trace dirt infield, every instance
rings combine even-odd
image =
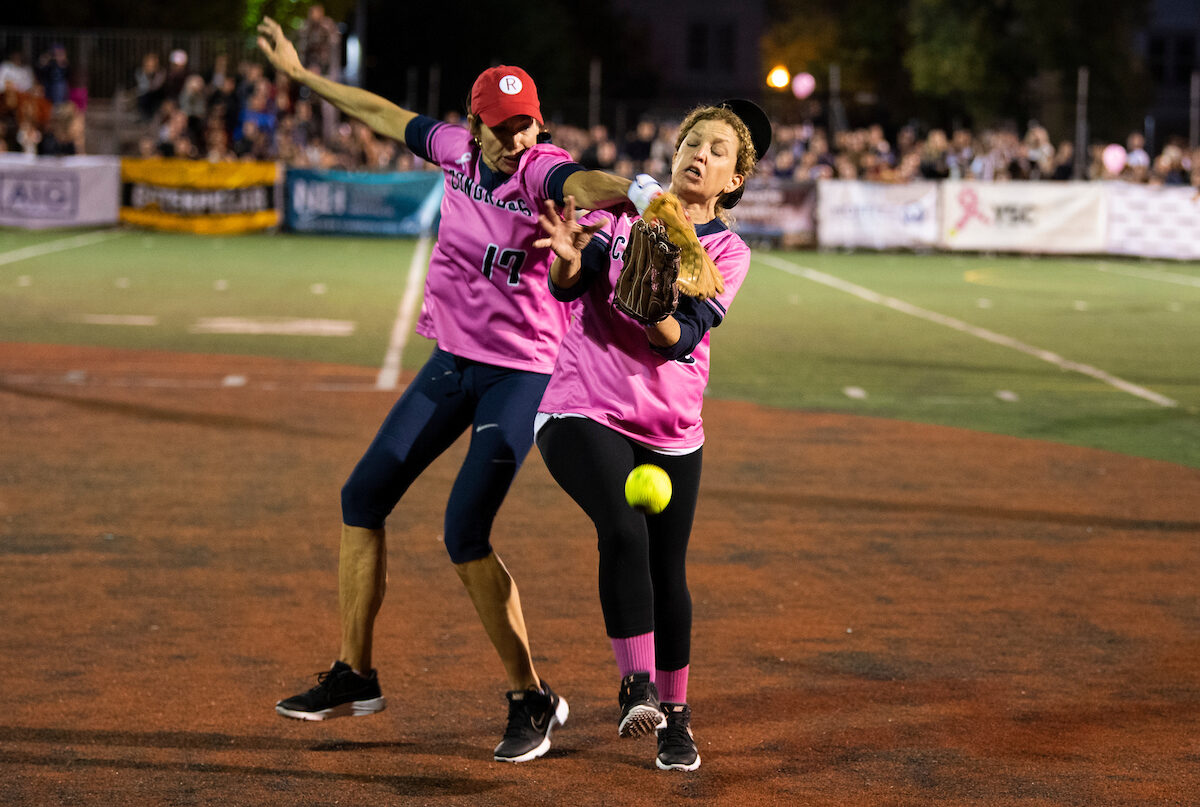
[[[460,443],[419,481],[390,521],[390,586],[377,633],[376,658],[389,708],[379,716],[309,725],[276,717],[272,703],[309,685],[335,653],[337,489],[394,397],[371,389],[370,370],[244,358],[0,344],[0,579],[4,610],[0,647],[10,675],[0,692],[0,802],[9,805],[617,805],[690,803],[739,805],[1195,805],[1200,774],[1200,471],[1096,451],[936,427],[709,401],[705,478],[689,566],[696,618],[690,697],[703,765],[694,775],[654,770],[652,740],[619,740],[615,729],[616,674],[599,615],[591,525],[551,480],[534,451],[498,520],[495,543],[520,585],[539,670],[571,703],[571,718],[545,759],[516,767],[489,761],[504,718],[503,674],[440,544],[441,510],[464,446]]]

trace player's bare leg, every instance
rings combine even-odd
[[[507,569],[494,552],[483,558],[454,566],[470,597],[489,637],[504,665],[511,689],[507,694],[509,705],[508,724],[503,738],[494,751],[495,761],[522,762],[538,758],[550,748],[551,732],[567,720],[569,705],[540,680],[534,668],[517,587]]]
[[[361,716],[381,711],[385,704],[371,660],[373,625],[382,603],[386,586],[386,543],[384,531],[343,525],[339,558],[339,606],[342,634],[341,653],[329,671],[320,674],[316,686],[305,692],[276,703],[276,712],[285,717],[313,721],[345,716]]]
[[[482,558],[454,566],[466,589],[489,637],[497,651],[505,668],[510,688],[514,690],[537,689],[541,683],[534,668],[517,587],[509,572],[494,552]]]
[[[385,530],[362,528],[343,524],[339,560],[339,609],[341,624],[341,647],[339,658],[353,669],[365,674],[371,670],[374,622],[384,599],[387,578]]]

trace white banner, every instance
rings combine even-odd
[[[31,229],[109,225],[117,223],[120,179],[120,159],[114,156],[40,157],[8,153],[0,155],[0,225]]]
[[[1124,182],[1107,182],[1105,186],[1108,197],[1108,235],[1106,251],[1111,254],[1158,258],[1200,260],[1200,195],[1194,187],[1149,186]]]
[[[1102,252],[1105,247],[1106,195],[1102,184],[1083,182],[984,182],[946,181],[941,184],[942,246],[952,250],[969,250],[1073,254]]]
[[[818,187],[818,241],[822,246],[875,248],[929,248],[937,245],[939,229],[937,212],[938,186],[932,182],[915,182],[903,184],[883,184],[849,180],[820,180]]]

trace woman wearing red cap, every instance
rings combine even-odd
[[[535,672],[515,582],[490,545],[491,524],[533,441],[533,420],[569,320],[568,308],[551,297],[547,279],[552,252],[533,243],[542,237],[537,217],[546,199],[562,204],[567,196],[592,209],[625,202],[630,191],[643,207],[654,187],[600,172],[583,170],[563,149],[541,141],[543,120],[534,81],[519,67],[499,66],[483,71],[472,86],[466,127],[445,123],[402,108],[368,91],[336,83],[305,69],[277,23],[267,17],[259,27],[258,45],[277,69],[383,135],[405,143],[419,157],[440,166],[446,176],[439,237],[431,257],[418,333],[438,341],[432,356],[408,386],[343,487],[339,577],[341,649],[337,660],[312,689],[275,705],[280,715],[309,720],[375,713],[385,706],[371,660],[373,623],[383,599],[386,577],[385,521],[415,478],[468,428],[471,432],[470,448],[448,498],[444,533],[447,550],[508,675],[509,724],[493,758],[516,763],[537,758],[549,750],[551,731],[567,719],[568,706]]]

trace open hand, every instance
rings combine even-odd
[[[264,17],[262,22],[257,26],[258,33],[257,44],[259,48],[276,69],[293,78],[303,72],[303,66],[294,45],[289,41],[280,25],[270,17]]]
[[[575,200],[574,196],[567,196],[561,217],[553,200],[546,200],[544,204],[545,211],[539,214],[539,222],[548,235],[534,242],[534,247],[549,248],[559,257],[567,261],[577,260],[595,233],[606,224],[607,220],[600,220],[588,225],[582,225],[577,221]]]

